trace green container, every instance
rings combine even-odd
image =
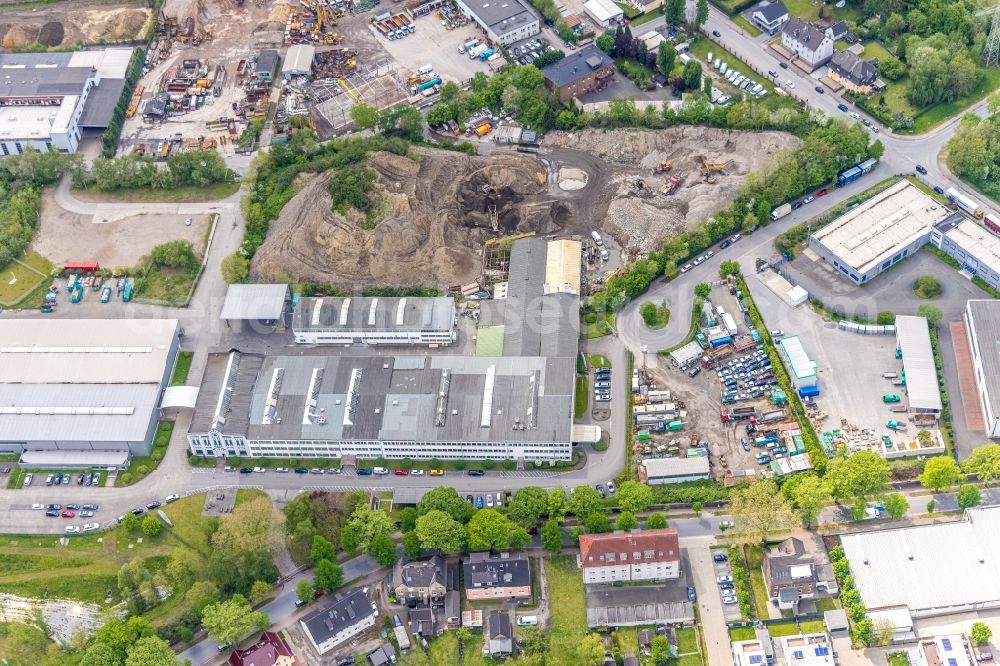
[[[673,431],[678,431],[683,429],[683,422],[678,420],[674,420],[676,421],[671,421],[668,425],[668,430]]]
[[[639,441],[648,441],[650,437],[649,431],[644,429],[638,432],[637,437]]]

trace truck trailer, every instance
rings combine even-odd
[[[979,219],[983,217],[984,211],[978,202],[970,198],[963,195],[953,188],[949,188],[946,192],[951,201],[962,210],[975,218]]]
[[[785,203],[776,208],[771,212],[771,216],[772,222],[782,218],[792,212],[792,208],[790,203]]]

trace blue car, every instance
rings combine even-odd
[[[361,468],[357,470],[357,474],[360,475],[370,476],[374,472],[369,468]]]
[[[837,108],[843,112],[848,112],[848,108],[845,104],[841,103],[839,103]]]
[[[484,501],[482,496],[480,495],[476,495],[475,505],[477,509],[482,509],[484,505]]]

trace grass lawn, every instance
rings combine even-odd
[[[841,607],[839,599],[832,597],[823,597],[816,600],[816,604],[817,612],[824,612],[837,609]]]
[[[592,368],[611,368],[611,363],[609,359],[601,355],[595,354],[588,354],[588,362]]]
[[[760,29],[740,14],[739,14],[731,18],[733,23],[739,26],[749,34],[754,37],[758,36],[763,33]]]
[[[641,15],[629,21],[632,26],[641,25],[657,18],[661,15],[658,10],[654,10]]]
[[[17,306],[28,299],[35,291],[48,286],[52,264],[36,253],[31,252],[11,262],[0,271],[0,306],[11,307]],[[25,302],[25,306],[34,305],[33,301],[29,304]]]
[[[141,544],[134,539],[138,534],[128,534],[121,528],[95,534],[70,537],[67,546],[59,545],[59,536],[0,536],[0,591],[25,596],[65,598],[102,604],[110,590],[113,603],[118,601],[117,573],[120,566],[135,557],[168,556],[176,549],[189,549],[203,557],[211,554],[210,538],[215,529],[217,519],[200,515],[205,495],[201,494],[179,500],[163,508],[174,524],[174,529],[166,529],[154,539],[144,538]]]
[[[158,466],[166,452],[172,433],[174,425],[174,421],[161,421],[158,425],[153,440],[153,447],[150,456],[132,457],[128,471],[117,474],[115,481],[115,487],[121,487],[131,485],[143,478]]]
[[[756,636],[754,627],[751,626],[747,627],[733,627],[729,629],[729,634],[732,642],[733,641],[753,640]]]
[[[590,339],[601,337],[608,335],[614,326],[614,315],[609,313],[596,319],[594,323],[589,323],[584,319],[581,320],[581,338]]]
[[[918,134],[928,131],[940,123],[964,112],[966,108],[978,102],[992,92],[1000,88],[1000,70],[987,68],[982,81],[968,94],[950,103],[937,104],[922,111],[915,119],[912,133]]]
[[[72,195],[84,201],[109,202],[122,201],[140,203],[165,202],[176,202],[180,203],[191,202],[211,201],[223,199],[237,192],[240,187],[240,183],[214,183],[203,187],[188,186],[171,189],[130,189],[107,192],[98,190],[72,189]]]
[[[700,653],[696,654],[691,654],[681,655],[676,661],[672,662],[678,666],[702,666],[704,662]]]
[[[880,61],[893,56],[890,52],[880,44],[873,41],[869,41],[863,45],[864,47],[863,57],[866,59],[879,58]]]
[[[799,629],[794,621],[771,624],[767,626],[770,633],[773,637],[778,637],[795,635],[799,633]]]
[[[413,648],[409,654],[399,660],[399,666],[453,666],[457,663],[458,641],[455,631],[448,631],[429,642],[429,647],[426,653],[418,647]],[[463,666],[483,666],[496,663],[483,657],[482,652],[483,637],[481,632],[477,632],[463,648]],[[519,660],[505,660],[505,663],[516,665]]]
[[[720,57],[731,68],[763,85],[766,90],[773,91],[774,86],[772,81],[765,75],[758,74],[734,55],[720,45],[703,36],[699,36],[690,43],[689,50],[707,64],[707,56],[710,51],[714,57]],[[728,83],[712,66],[707,72],[712,77],[714,81],[718,80],[728,85]]]
[[[576,650],[581,640],[588,633],[584,589],[581,575],[572,556],[545,558],[545,572],[549,589],[549,606],[551,610],[551,629],[549,663],[553,666],[576,666]]]
[[[909,666],[909,660],[905,652],[895,652],[887,655],[887,662],[888,666]]]
[[[812,620],[810,621],[803,621],[799,623],[801,633],[805,634],[825,632],[826,630],[824,620]]]
[[[576,378],[576,388],[574,412],[576,418],[582,417],[586,412],[589,403],[590,381],[588,376],[583,375]]]
[[[788,0],[785,4],[790,14],[798,17],[807,22],[811,22],[819,19],[819,11],[822,4],[821,0]],[[843,20],[857,20],[861,13],[859,9],[848,6],[841,9],[835,7],[831,7],[834,19]]]
[[[750,580],[756,612],[758,618],[765,618],[769,617],[769,613],[768,606],[770,597],[763,576],[761,567],[763,558],[763,554],[760,546],[752,546],[746,548],[746,562],[750,576]]]
[[[186,306],[193,286],[199,274],[198,270],[188,271],[178,269],[152,266],[145,276],[137,279],[134,298],[149,301],[166,303],[171,305]]]
[[[3,655],[3,662],[12,666],[70,666],[80,663],[83,653],[70,654],[62,651],[57,644],[49,640],[41,630],[28,624],[12,622],[13,623],[0,623],[0,655]]]
[[[234,504],[234,508],[243,504],[251,501],[260,497],[267,497],[267,493],[261,490],[255,489],[238,489],[236,495]]]
[[[187,351],[182,351],[178,353],[176,362],[172,376],[170,386],[182,386],[186,383],[193,358],[193,352]]]
[[[700,652],[696,631],[693,627],[689,627],[677,629],[678,649],[680,655],[697,652]]]

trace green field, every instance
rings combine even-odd
[[[758,36],[763,33],[758,27],[741,15],[737,15],[732,18],[733,23],[739,26],[749,34],[754,37]]]
[[[790,15],[796,16],[807,22],[818,20],[820,8],[823,3],[819,0],[787,0],[785,3]],[[853,7],[849,5],[842,8],[831,7],[833,19],[842,20],[850,20],[857,21],[861,14],[860,8]]]
[[[588,362],[592,368],[611,368],[611,363],[609,359],[601,355],[595,354],[588,354]]]
[[[766,76],[755,72],[733,54],[718,44],[701,35],[690,43],[689,48],[690,52],[706,63],[710,51],[714,57],[719,57],[727,63],[729,67],[762,84],[766,90],[773,93],[774,83]],[[728,85],[715,68],[711,66],[707,71],[714,81],[718,79]]]
[[[182,351],[178,353],[170,385],[173,386],[184,386],[187,380],[193,358],[193,352],[187,351]]]
[[[763,558],[763,553],[759,546],[746,547],[746,562],[750,577],[750,580],[755,607],[758,618],[767,618],[769,614],[768,611],[768,606],[770,598],[763,576],[761,567]]]
[[[696,630],[690,627],[677,629],[678,651],[681,655],[692,653],[700,652]]]
[[[48,284],[52,269],[52,264],[35,252],[31,252],[11,262],[0,271],[0,307],[13,307],[19,305],[35,292]],[[37,304],[32,302],[24,306],[33,306]]]
[[[576,649],[583,637],[588,633],[584,590],[582,578],[573,556],[548,558],[545,561],[545,573],[548,585],[551,614],[550,663],[554,666],[577,666]]]
[[[748,626],[746,627],[732,627],[729,629],[729,633],[731,641],[736,641],[753,640],[756,635],[754,626]]]
[[[589,403],[590,384],[588,376],[583,375],[576,378],[576,388],[574,412],[575,418],[580,418],[585,414]]]
[[[166,529],[154,539],[144,538],[141,544],[121,528],[93,534],[69,537],[68,546],[60,546],[58,536],[0,536],[0,591],[22,596],[64,598],[102,604],[109,596],[112,602],[118,602],[117,572],[121,565],[136,557],[169,556],[176,549],[189,549],[204,557],[210,553],[210,535],[215,530],[216,519],[200,515],[205,498],[202,494],[179,500],[163,508],[174,524],[174,529]],[[114,516],[101,516],[93,520],[106,521]]]
[[[158,303],[164,303],[181,307],[186,306],[190,297],[194,285],[200,273],[200,268],[193,271],[154,266],[149,268],[145,275],[136,280],[135,298]]]
[[[115,487],[121,487],[131,485],[143,478],[156,468],[166,453],[173,430],[174,421],[161,421],[158,425],[153,440],[153,447],[150,455],[134,457],[130,460],[129,469],[125,472],[120,472],[115,479]]]

